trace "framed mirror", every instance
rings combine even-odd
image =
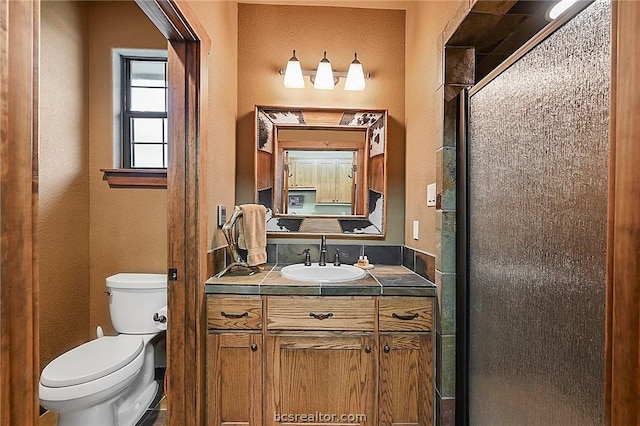
[[[267,232],[269,236],[337,235],[345,237],[383,238],[385,230],[387,110],[332,109],[256,106],[255,114],[256,155],[255,160],[255,201],[267,207]]]

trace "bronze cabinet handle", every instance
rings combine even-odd
[[[249,313],[245,311],[245,312],[241,314],[231,313],[226,313],[223,311],[221,311],[221,316],[227,318],[239,318],[248,317],[249,315]]]
[[[372,349],[370,345],[366,345],[365,348],[364,347],[366,353],[371,353]]]
[[[397,319],[404,320],[406,321],[415,319],[419,317],[419,315],[420,314],[416,313],[409,315],[401,315],[394,313],[392,313],[392,317]]]
[[[390,347],[390,346],[385,344],[383,348],[383,349],[385,353],[389,353],[391,348]]]
[[[253,343],[252,345],[251,343],[250,349],[255,352],[256,350],[257,352],[258,346],[256,343]]]
[[[333,313],[330,312],[325,314],[318,314],[311,312],[309,314],[310,317],[320,320],[322,320],[333,317]]]

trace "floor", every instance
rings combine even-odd
[[[137,426],[164,426],[168,425],[167,420],[167,408],[166,399],[163,390],[163,380],[158,380],[160,387],[158,394],[150,406],[150,407],[136,425]],[[39,426],[57,426],[58,422],[58,417],[56,413],[50,412],[46,412],[39,418]]]
[[[136,426],[168,426],[167,417],[167,409],[166,398],[163,391],[161,381],[160,386],[160,390],[156,398],[152,403],[150,407],[137,424]]]

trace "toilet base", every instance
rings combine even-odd
[[[145,347],[145,360],[142,372],[130,386],[127,392],[120,399],[115,402],[117,409],[118,426],[133,426],[143,415],[154,399],[158,390],[159,386],[155,380],[154,348],[152,344],[148,343]]]
[[[95,424],[95,426],[112,426],[117,424],[115,407],[112,401],[108,403],[103,403],[84,410],[59,413],[58,418],[58,426],[86,426],[90,420],[99,419],[102,424]]]
[[[148,384],[147,388],[141,393],[137,399],[126,406],[118,406],[115,401],[109,401],[89,408],[85,410],[59,413],[58,418],[58,426],[87,426],[89,421],[92,426],[133,426],[140,420],[150,406],[158,391],[159,387],[158,383],[154,381]]]
[[[158,383],[154,381],[155,382],[150,383],[140,396],[127,407],[119,407],[118,420],[118,425],[135,425],[142,417],[151,404],[157,393],[159,387]]]

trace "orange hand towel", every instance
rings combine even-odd
[[[263,264],[267,262],[266,245],[266,210],[263,205],[255,204],[245,204],[239,206],[243,213],[237,222],[238,230],[238,247],[247,250],[247,262],[249,266],[255,266]]]

